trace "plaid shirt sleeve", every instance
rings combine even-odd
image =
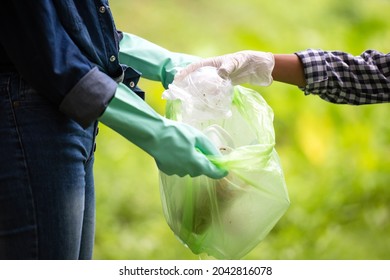
[[[303,63],[307,85],[302,90],[307,94],[314,94],[318,95],[323,99],[333,103],[361,105],[359,104],[366,104],[390,102],[390,53],[385,54],[372,50],[368,50],[364,52],[359,56],[353,56],[347,53],[338,51],[328,51],[307,49],[307,50],[296,53]]]

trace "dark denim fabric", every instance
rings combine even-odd
[[[91,259],[94,240],[95,207],[94,196],[93,166],[95,142],[97,127],[96,123],[85,129],[57,110],[53,104],[26,84],[17,73],[8,74],[2,73],[0,77],[0,259]]]
[[[0,64],[7,64],[14,65],[27,81],[37,89],[51,94],[51,99],[59,103],[78,81],[88,73],[92,68],[96,66],[111,77],[119,77],[122,73],[122,68],[118,61],[119,39],[120,34],[116,30],[107,0],[87,0],[81,1],[69,0],[34,1],[24,0],[3,0],[0,12],[0,44],[6,51],[0,51]]]
[[[123,75],[123,67],[119,61],[119,44],[122,34],[116,28],[109,5],[108,0],[52,0],[48,1],[14,0],[2,0],[2,7],[0,11],[0,72],[15,71],[21,74],[28,83],[42,94],[63,112],[84,126],[88,126],[102,114],[115,92],[117,85]]]

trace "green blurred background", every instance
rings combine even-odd
[[[336,105],[328,103],[315,96],[306,96],[295,87],[275,82],[268,88],[253,87],[268,101],[275,113],[276,148],[280,156],[291,200],[291,207],[264,241],[248,254],[244,259],[390,259],[390,143],[389,104],[361,106]],[[225,0],[145,0],[141,1],[111,0],[110,4],[118,29],[138,35],[170,50],[206,57],[248,49],[267,51],[275,53],[289,53],[308,48],[320,48],[328,50],[342,50],[357,55],[367,49],[375,49],[387,53],[390,47],[390,1],[386,0],[316,0],[274,1],[244,0],[237,1]],[[164,219],[160,200],[158,174],[153,159],[138,148],[101,124],[96,154],[97,229],[94,259],[200,259],[176,239]],[[163,88],[159,83],[142,80],[140,85],[147,93],[147,102],[163,115],[166,106],[161,98]]]

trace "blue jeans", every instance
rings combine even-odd
[[[30,87],[15,73],[0,73],[0,259],[91,259],[94,240],[95,212],[93,169],[93,156],[97,131],[97,123],[85,129],[58,111],[56,107]]]

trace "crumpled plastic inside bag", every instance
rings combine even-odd
[[[178,100],[182,101],[181,105],[182,121],[189,124],[201,120],[208,120],[224,118],[231,116],[231,104],[233,96],[233,87],[230,81],[221,78],[213,67],[203,67],[200,71],[196,71],[181,81],[176,81],[168,86],[170,88],[163,93],[163,98],[170,100]]]
[[[163,97],[168,99],[166,114],[168,118],[187,123],[201,130],[221,152],[222,156],[208,158],[215,164],[229,171],[227,176],[219,180],[212,179],[206,176],[190,177],[168,176],[160,171],[160,189],[164,215],[169,226],[177,237],[196,254],[202,255],[206,254],[218,259],[241,259],[261,242],[285,213],[290,203],[281,165],[275,147],[275,136],[273,126],[273,112],[258,92],[239,86],[232,86],[230,82],[219,77],[215,68],[205,67],[191,74],[178,84],[173,84],[164,92]]]

